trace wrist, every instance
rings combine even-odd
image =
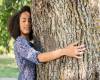
[[[63,49],[58,49],[58,53],[57,51],[58,55],[60,55],[60,57],[65,55],[63,51]]]
[[[61,50],[62,56],[64,56],[68,54],[68,49],[66,48],[67,49],[64,48],[62,49]]]

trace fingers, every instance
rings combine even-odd
[[[85,48],[81,48],[83,49],[78,49],[78,52],[83,52],[87,49]]]
[[[79,53],[74,57],[79,59],[83,57],[82,56],[83,52],[79,52]]]
[[[84,52],[86,50],[85,45],[81,45],[77,47],[79,53],[80,52]]]
[[[84,46],[86,45],[82,44],[78,46],[79,42],[80,41],[77,41],[71,44],[71,45],[79,47],[77,48],[81,48],[86,47]]]
[[[79,42],[77,41],[73,43],[70,45],[77,46]]]
[[[75,56],[75,58],[79,59],[83,57],[80,56]]]
[[[78,58],[82,58],[82,55],[86,49],[84,44],[78,45],[79,41],[78,41],[76,42],[75,42],[71,44],[68,46],[67,47],[67,56],[76,58],[80,59]]]
[[[77,46],[78,49],[85,48],[85,45],[83,44],[79,46]]]
[[[77,54],[81,55],[85,52],[82,51]]]
[[[84,43],[83,45],[77,46],[77,55],[74,57],[78,59],[82,58],[82,55],[86,49]]]
[[[77,55],[74,57],[79,59],[82,58],[82,54],[84,53],[85,49],[85,48],[77,52]]]

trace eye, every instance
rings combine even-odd
[[[31,22],[31,19],[29,17],[28,22],[32,23]]]
[[[24,19],[22,22],[26,22]]]

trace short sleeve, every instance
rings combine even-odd
[[[30,61],[31,61],[36,64],[39,64],[39,62],[37,58],[37,57],[40,52],[35,50],[34,48],[29,45],[27,40],[19,40],[18,42],[17,40],[14,46],[14,47],[17,51],[20,56]]]

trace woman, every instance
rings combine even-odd
[[[84,44],[77,46],[76,47],[77,43],[77,42],[71,44],[64,48],[55,50],[56,51],[46,52],[41,54],[41,52],[35,50],[30,41],[31,40],[33,39],[34,40],[32,37],[32,33],[31,18],[31,14],[30,7],[26,6],[24,6],[20,11],[13,16],[12,17],[10,20],[9,25],[9,31],[11,36],[15,39],[14,48],[15,57],[17,62],[18,67],[20,72],[18,80],[36,80],[36,64],[37,64],[50,61],[53,60],[54,60],[61,57],[62,56],[67,56],[77,58],[81,58],[81,56],[85,50]]]

